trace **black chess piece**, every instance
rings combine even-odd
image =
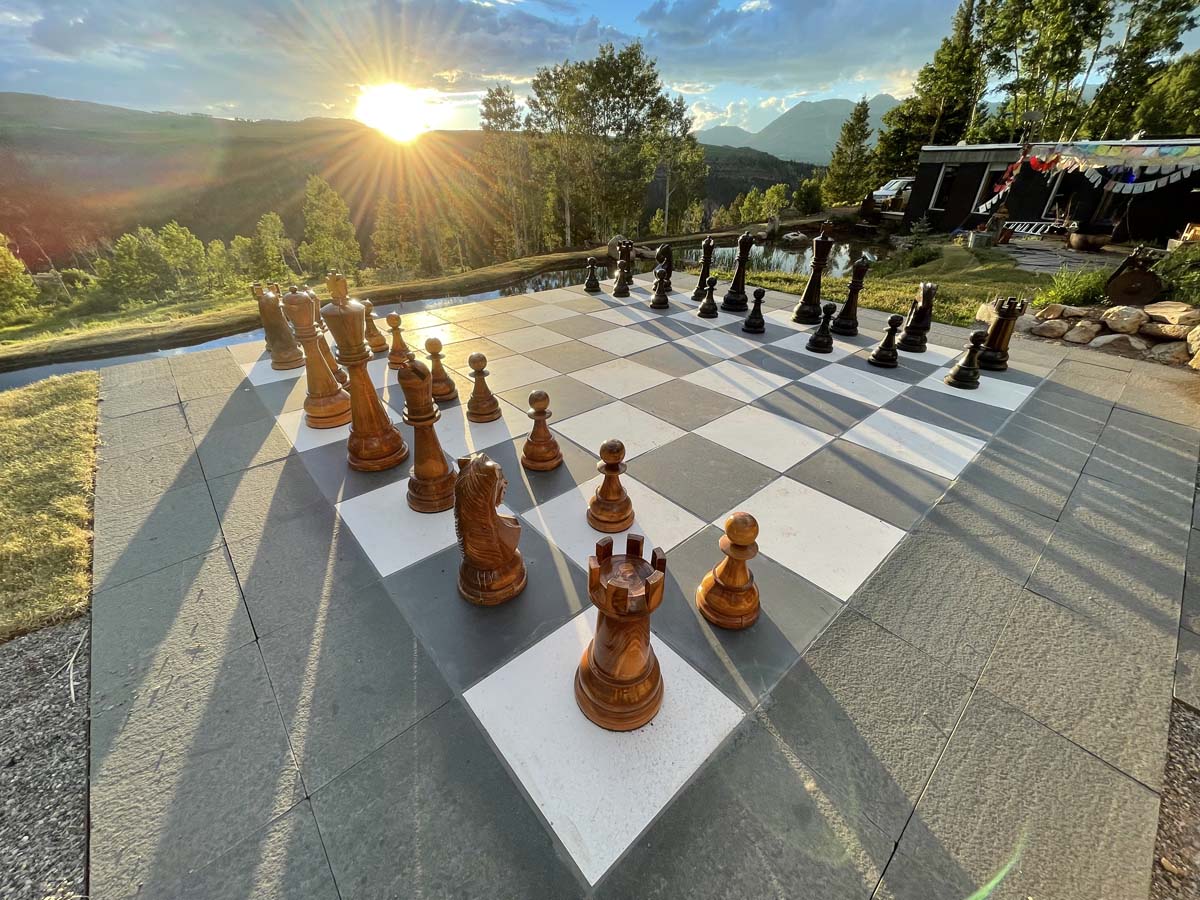
[[[715,277],[709,277],[707,283],[705,297],[697,311],[697,316],[703,318],[718,318],[718,309],[714,296],[717,280]]]
[[[864,254],[854,263],[846,301],[841,308],[831,326],[831,331],[835,334],[846,336],[856,336],[858,332],[858,322],[857,315],[859,295],[863,287],[865,277],[870,265],[870,259]]]
[[[833,225],[832,220],[827,220],[822,224],[819,236],[812,241],[813,251],[812,267],[803,294],[793,310],[792,321],[802,324],[817,324],[821,319],[821,290],[822,274],[826,266],[835,241],[831,233]]]
[[[813,332],[806,344],[806,349],[812,352],[821,353],[832,353],[834,343],[831,331],[831,321],[837,308],[835,304],[831,302],[824,305],[821,322],[817,329]]]
[[[753,240],[752,235],[747,231],[742,234],[738,241],[738,253],[735,265],[734,275],[729,290],[725,295],[721,304],[721,309],[731,312],[741,312],[746,310],[748,306],[748,298],[745,291],[745,282]]]
[[[987,330],[987,337],[979,358],[979,364],[982,369],[994,371],[1005,371],[1008,367],[1008,349],[1018,318],[1028,310],[1028,300],[1013,296],[1006,298],[997,298],[993,305],[996,315]]]
[[[655,278],[650,308],[657,310],[670,309],[668,291],[669,277],[664,267],[660,266],[655,269]]]
[[[987,336],[986,331],[980,330],[972,333],[970,337],[970,342],[959,359],[944,378],[944,383],[953,387],[966,390],[971,390],[979,388],[980,372],[979,359],[983,343]]]
[[[628,263],[623,259],[618,262],[618,271],[612,296],[616,298],[625,298],[630,297],[628,273]]]
[[[765,320],[762,311],[762,305],[765,295],[765,290],[757,287],[753,292],[753,305],[749,314],[746,318],[741,329],[744,333],[757,334],[763,334],[765,330]]]
[[[660,245],[656,252],[655,258],[659,268],[664,269],[664,275],[665,293],[669,294],[672,289],[671,279],[673,274],[673,250],[670,244],[664,244]]]
[[[899,355],[896,348],[896,335],[904,321],[902,316],[895,314],[888,319],[888,328],[884,337],[867,358],[868,363],[875,366],[885,368],[897,368]]]
[[[701,243],[702,252],[701,269],[696,286],[691,295],[693,301],[700,302],[704,300],[707,283],[710,273],[715,241],[709,236]]]
[[[937,291],[937,285],[933,283],[921,283],[917,298],[912,303],[904,327],[904,331],[897,343],[899,349],[912,353],[922,353],[926,351],[928,333],[932,324],[934,299]]]
[[[588,257],[587,264],[587,276],[584,285],[584,291],[591,293],[601,293],[602,291],[596,272],[597,260],[595,257]]]

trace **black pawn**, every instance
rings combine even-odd
[[[669,301],[668,287],[669,283],[665,267],[661,266],[655,269],[655,278],[652,297],[650,305],[651,309],[661,310],[670,308]]]
[[[718,317],[718,310],[714,295],[715,290],[717,283],[716,277],[710,277],[707,282],[707,287],[704,299],[697,311],[697,316],[703,318],[714,318]]]
[[[806,345],[807,350],[817,353],[829,353],[833,351],[834,343],[831,331],[831,321],[837,308],[835,304],[831,302],[824,305],[822,317],[820,324],[810,337]]]
[[[584,285],[584,291],[591,293],[602,293],[601,287],[596,273],[597,261],[595,257],[589,257],[587,261],[587,276]]]
[[[753,306],[742,327],[743,332],[754,334],[761,334],[765,332],[765,321],[762,312],[762,305],[765,295],[765,290],[757,287],[753,292]]]
[[[970,342],[957,362],[943,380],[945,384],[956,388],[968,390],[978,389],[980,377],[979,358],[983,343],[987,336],[986,331],[980,330],[972,333],[970,337]]]
[[[618,264],[618,272],[612,296],[618,298],[626,298],[630,296],[628,280],[628,263],[624,260],[620,260]]]
[[[903,317],[899,315],[893,315],[889,318],[887,332],[882,340],[874,349],[868,357],[868,363],[875,366],[885,368],[893,368],[898,367],[898,352],[896,348],[896,336],[904,321]]]

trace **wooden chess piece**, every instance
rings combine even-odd
[[[309,294],[294,286],[283,298],[283,309],[302,346],[306,373],[306,396],[304,401],[305,421],[309,427],[321,429],[341,426],[351,421],[351,396],[338,384],[318,347],[313,305]]]
[[[753,305],[749,314],[743,324],[741,330],[746,333],[755,334],[763,334],[765,330],[765,319],[762,312],[762,306],[766,291],[760,287],[753,290]]]
[[[626,298],[630,296],[629,285],[629,264],[623,259],[618,261],[618,271],[612,296],[616,298]]]
[[[748,304],[748,300],[745,289],[745,284],[750,255],[753,244],[753,238],[748,230],[739,237],[737,244],[738,252],[736,260],[733,278],[729,289],[722,300],[720,309],[731,312],[737,312],[746,311]]]
[[[670,244],[664,243],[658,247],[655,255],[655,259],[657,263],[656,272],[659,267],[664,271],[664,293],[669,294],[672,289],[671,279],[673,274],[673,250]]]
[[[550,471],[563,463],[563,457],[560,447],[548,427],[548,420],[551,416],[548,406],[549,402],[548,394],[542,390],[534,390],[528,397],[529,408],[527,413],[534,423],[530,434],[523,445],[521,463],[524,468],[534,471]]]
[[[398,370],[408,358],[410,351],[403,337],[401,329],[401,317],[395,312],[387,314],[386,320],[391,336],[391,346],[388,356],[389,369]]]
[[[626,530],[634,523],[634,512],[632,502],[620,480],[627,468],[623,461],[626,451],[622,442],[611,438],[600,447],[601,460],[597,465],[597,471],[603,475],[602,481],[589,501],[587,512],[587,523],[595,530],[608,533],[614,533]]]
[[[330,345],[328,337],[328,328],[321,313],[321,304],[315,293],[309,289],[304,292],[309,296],[313,308],[318,348],[330,369],[336,381],[343,387],[347,385],[349,378],[348,374],[344,368],[338,364]]]
[[[626,553],[614,556],[612,538],[604,538],[596,544],[596,555],[589,558],[589,598],[597,608],[596,633],[583,654],[573,682],[578,707],[589,720],[603,728],[615,731],[632,731],[650,722],[661,708],[663,691],[661,671],[650,640],[650,616],[662,603],[667,559],[659,548],[654,548],[649,562],[643,557],[644,537],[632,534],[627,537]]]
[[[458,573],[458,589],[461,596],[471,603],[482,606],[495,606],[518,596],[527,584],[526,566],[518,546],[522,528],[516,517],[501,515],[497,508],[503,500],[507,484],[502,468],[482,452],[458,459],[459,470],[454,485],[454,514],[456,535],[463,558]]]
[[[664,268],[660,266],[655,271],[655,278],[650,306],[651,309],[662,310],[670,308],[668,291],[669,280]]]
[[[361,302],[365,310],[366,338],[372,353],[381,353],[388,350],[388,342],[378,328],[373,311],[373,304],[370,300],[366,300]]]
[[[701,244],[702,254],[700,274],[696,286],[691,295],[693,301],[700,302],[704,300],[708,280],[710,276],[711,265],[716,241],[709,235]]]
[[[918,292],[918,297],[912,303],[904,326],[904,330],[897,343],[899,349],[912,353],[922,353],[926,351],[928,334],[932,323],[934,302],[938,285],[931,283],[921,283]]]
[[[414,429],[413,447],[414,461],[409,476],[406,499],[409,507],[418,512],[433,513],[451,508],[454,504],[455,476],[453,465],[448,455],[443,451],[434,426],[442,416],[433,398],[431,372],[425,364],[410,352],[404,364],[397,370],[397,379],[405,398],[403,413],[404,422]]]
[[[279,293],[265,290],[261,284],[256,282],[252,286],[252,293],[257,302],[263,327],[266,348],[271,358],[271,368],[277,370],[290,370],[305,365],[304,352],[286,317],[281,304],[281,297]]]
[[[806,344],[806,350],[817,353],[832,353],[834,346],[834,341],[831,331],[831,321],[837,306],[833,303],[825,303],[820,325],[812,334]]]
[[[821,318],[821,288],[822,274],[826,266],[835,241],[831,235],[833,224],[831,220],[827,220],[822,224],[819,236],[813,240],[813,255],[811,271],[800,300],[794,308],[792,321],[803,324],[817,324]]]
[[[759,589],[746,563],[758,554],[756,540],[759,530],[758,523],[750,513],[738,511],[729,516],[724,523],[724,533],[718,545],[725,556],[705,577],[696,590],[696,604],[702,615],[711,623],[723,628],[735,630],[747,628],[758,619],[760,608]]]
[[[970,342],[959,359],[943,379],[944,383],[950,386],[966,390],[978,389],[980,380],[980,369],[979,358],[982,351],[982,345],[987,336],[985,331],[980,330],[973,332],[970,336]]]
[[[425,348],[430,361],[430,369],[433,381],[433,396],[436,402],[441,403],[451,402],[458,399],[458,394],[456,384],[446,371],[442,363],[443,356],[441,340],[436,337],[431,337],[426,340]]]
[[[846,301],[831,324],[831,331],[835,334],[845,336],[856,336],[858,332],[858,301],[870,263],[869,258],[864,254],[854,263]]]
[[[993,371],[1005,371],[1008,367],[1008,349],[1017,321],[1028,310],[1028,300],[1015,297],[997,298],[992,305],[996,315],[987,330],[987,337],[979,357],[979,364],[982,369]]]
[[[391,421],[366,368],[371,355],[365,336],[366,326],[366,311],[363,304],[349,297],[345,276],[332,272],[326,280],[332,300],[322,308],[322,314],[334,337],[338,362],[346,368],[349,377],[348,388],[351,400],[351,425],[348,443],[348,463],[351,468],[360,471],[379,471],[397,466],[409,456],[409,450],[402,435]]]
[[[466,417],[469,421],[479,423],[491,422],[501,417],[501,410],[499,402],[486,383],[486,377],[489,373],[486,368],[487,360],[483,353],[476,352],[469,355],[468,362],[474,381],[472,393],[467,403]]]
[[[584,291],[591,293],[602,293],[601,286],[596,272],[597,264],[597,259],[594,257],[588,257],[587,262],[587,275],[584,285]]]
[[[717,281],[716,277],[710,277],[707,280],[705,297],[697,311],[697,316],[703,318],[718,318],[718,308],[714,297]]]
[[[896,347],[896,336],[904,320],[902,316],[895,314],[889,317],[887,331],[884,337],[867,358],[868,363],[877,367],[886,368],[898,368],[898,353]]]

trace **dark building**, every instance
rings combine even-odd
[[[1159,241],[1176,236],[1188,222],[1200,221],[1200,137],[1174,140],[1087,142],[1030,145],[1026,154],[1019,144],[932,146],[923,148],[905,215],[906,223],[926,216],[936,231],[976,228],[1003,204],[1010,222],[1035,223],[1076,222],[1082,232],[1113,233],[1115,240]]]

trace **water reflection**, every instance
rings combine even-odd
[[[775,244],[767,245],[754,245],[751,250],[748,266],[750,272],[768,271],[804,275],[810,273],[812,268],[813,248],[810,242],[807,247],[792,249]],[[864,253],[873,263],[882,255],[882,248],[877,246],[855,245],[848,243],[835,243],[825,273],[833,277],[848,277],[854,260]],[[731,270],[736,266],[737,247],[716,247],[713,254],[713,268]],[[699,247],[684,249],[677,258],[700,265],[702,253]]]

